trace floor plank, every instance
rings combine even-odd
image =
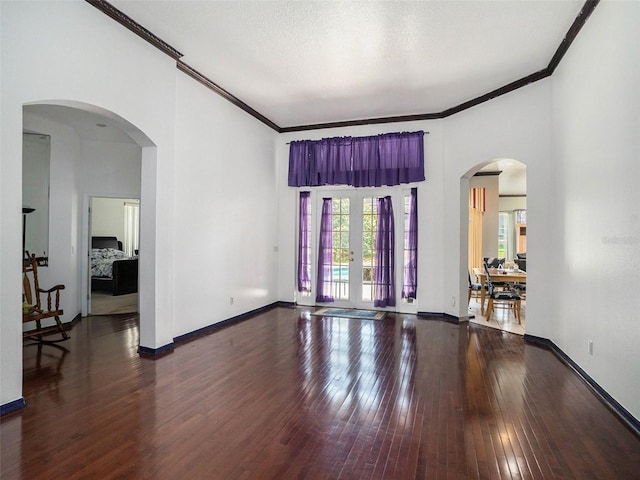
[[[85,317],[72,331],[72,339],[60,345],[24,346],[24,396],[28,407],[0,419],[1,475],[2,479],[97,478],[308,479],[447,479],[636,478],[640,467],[640,440],[627,430],[584,384],[548,350],[524,343],[522,337],[474,324],[458,325],[393,313],[380,321],[310,316],[310,308],[277,308],[181,345],[171,354],[157,360],[138,357],[138,315]]]

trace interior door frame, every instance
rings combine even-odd
[[[140,194],[104,193],[85,193],[83,196],[83,202],[81,227],[82,229],[81,236],[82,240],[81,247],[82,251],[81,272],[82,278],[84,279],[81,283],[82,287],[81,296],[81,316],[85,317],[91,314],[91,279],[90,258],[91,248],[92,226],[93,221],[92,202],[94,198],[129,199],[136,199],[140,200]],[[138,305],[138,312],[140,309],[140,305]],[[138,227],[140,230],[140,222]]]

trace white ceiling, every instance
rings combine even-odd
[[[147,1],[111,0],[112,4],[183,54],[181,60],[281,127],[414,114],[437,113],[475,98],[546,67],[584,4],[584,0],[406,1],[299,1],[279,0],[201,1],[151,0]]]
[[[110,0],[113,5],[184,55],[181,60],[281,127],[441,112],[546,68],[584,4],[584,0],[494,0],[448,1],[442,0],[382,1],[198,0]],[[82,138],[105,141],[130,142],[131,138],[102,116],[67,107],[44,105],[24,107],[28,113],[73,126]],[[482,170],[500,170],[500,194],[526,194],[526,170],[521,163],[502,159]]]
[[[499,195],[505,195],[509,196],[520,195],[526,195],[527,191],[526,176],[526,165],[521,162],[507,158],[500,158],[482,168],[479,172],[501,172],[498,177],[498,187]]]
[[[107,142],[128,143],[135,143],[131,137],[119,127],[115,124],[113,120],[97,113],[61,105],[39,104],[34,105],[24,105],[23,110],[25,115],[33,116],[56,122],[73,128],[77,132],[78,136],[84,140]],[[45,133],[43,132],[28,132],[31,133]]]

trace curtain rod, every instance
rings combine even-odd
[[[423,135],[427,135],[431,133],[429,131],[425,131],[424,133],[423,131]],[[287,142],[284,144],[288,145],[292,142]]]

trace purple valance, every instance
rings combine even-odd
[[[363,137],[338,137],[315,140],[292,141],[290,148],[288,185],[293,187],[331,185],[349,185],[357,187],[373,187],[397,185],[425,180],[424,171],[424,131],[392,133]]]

